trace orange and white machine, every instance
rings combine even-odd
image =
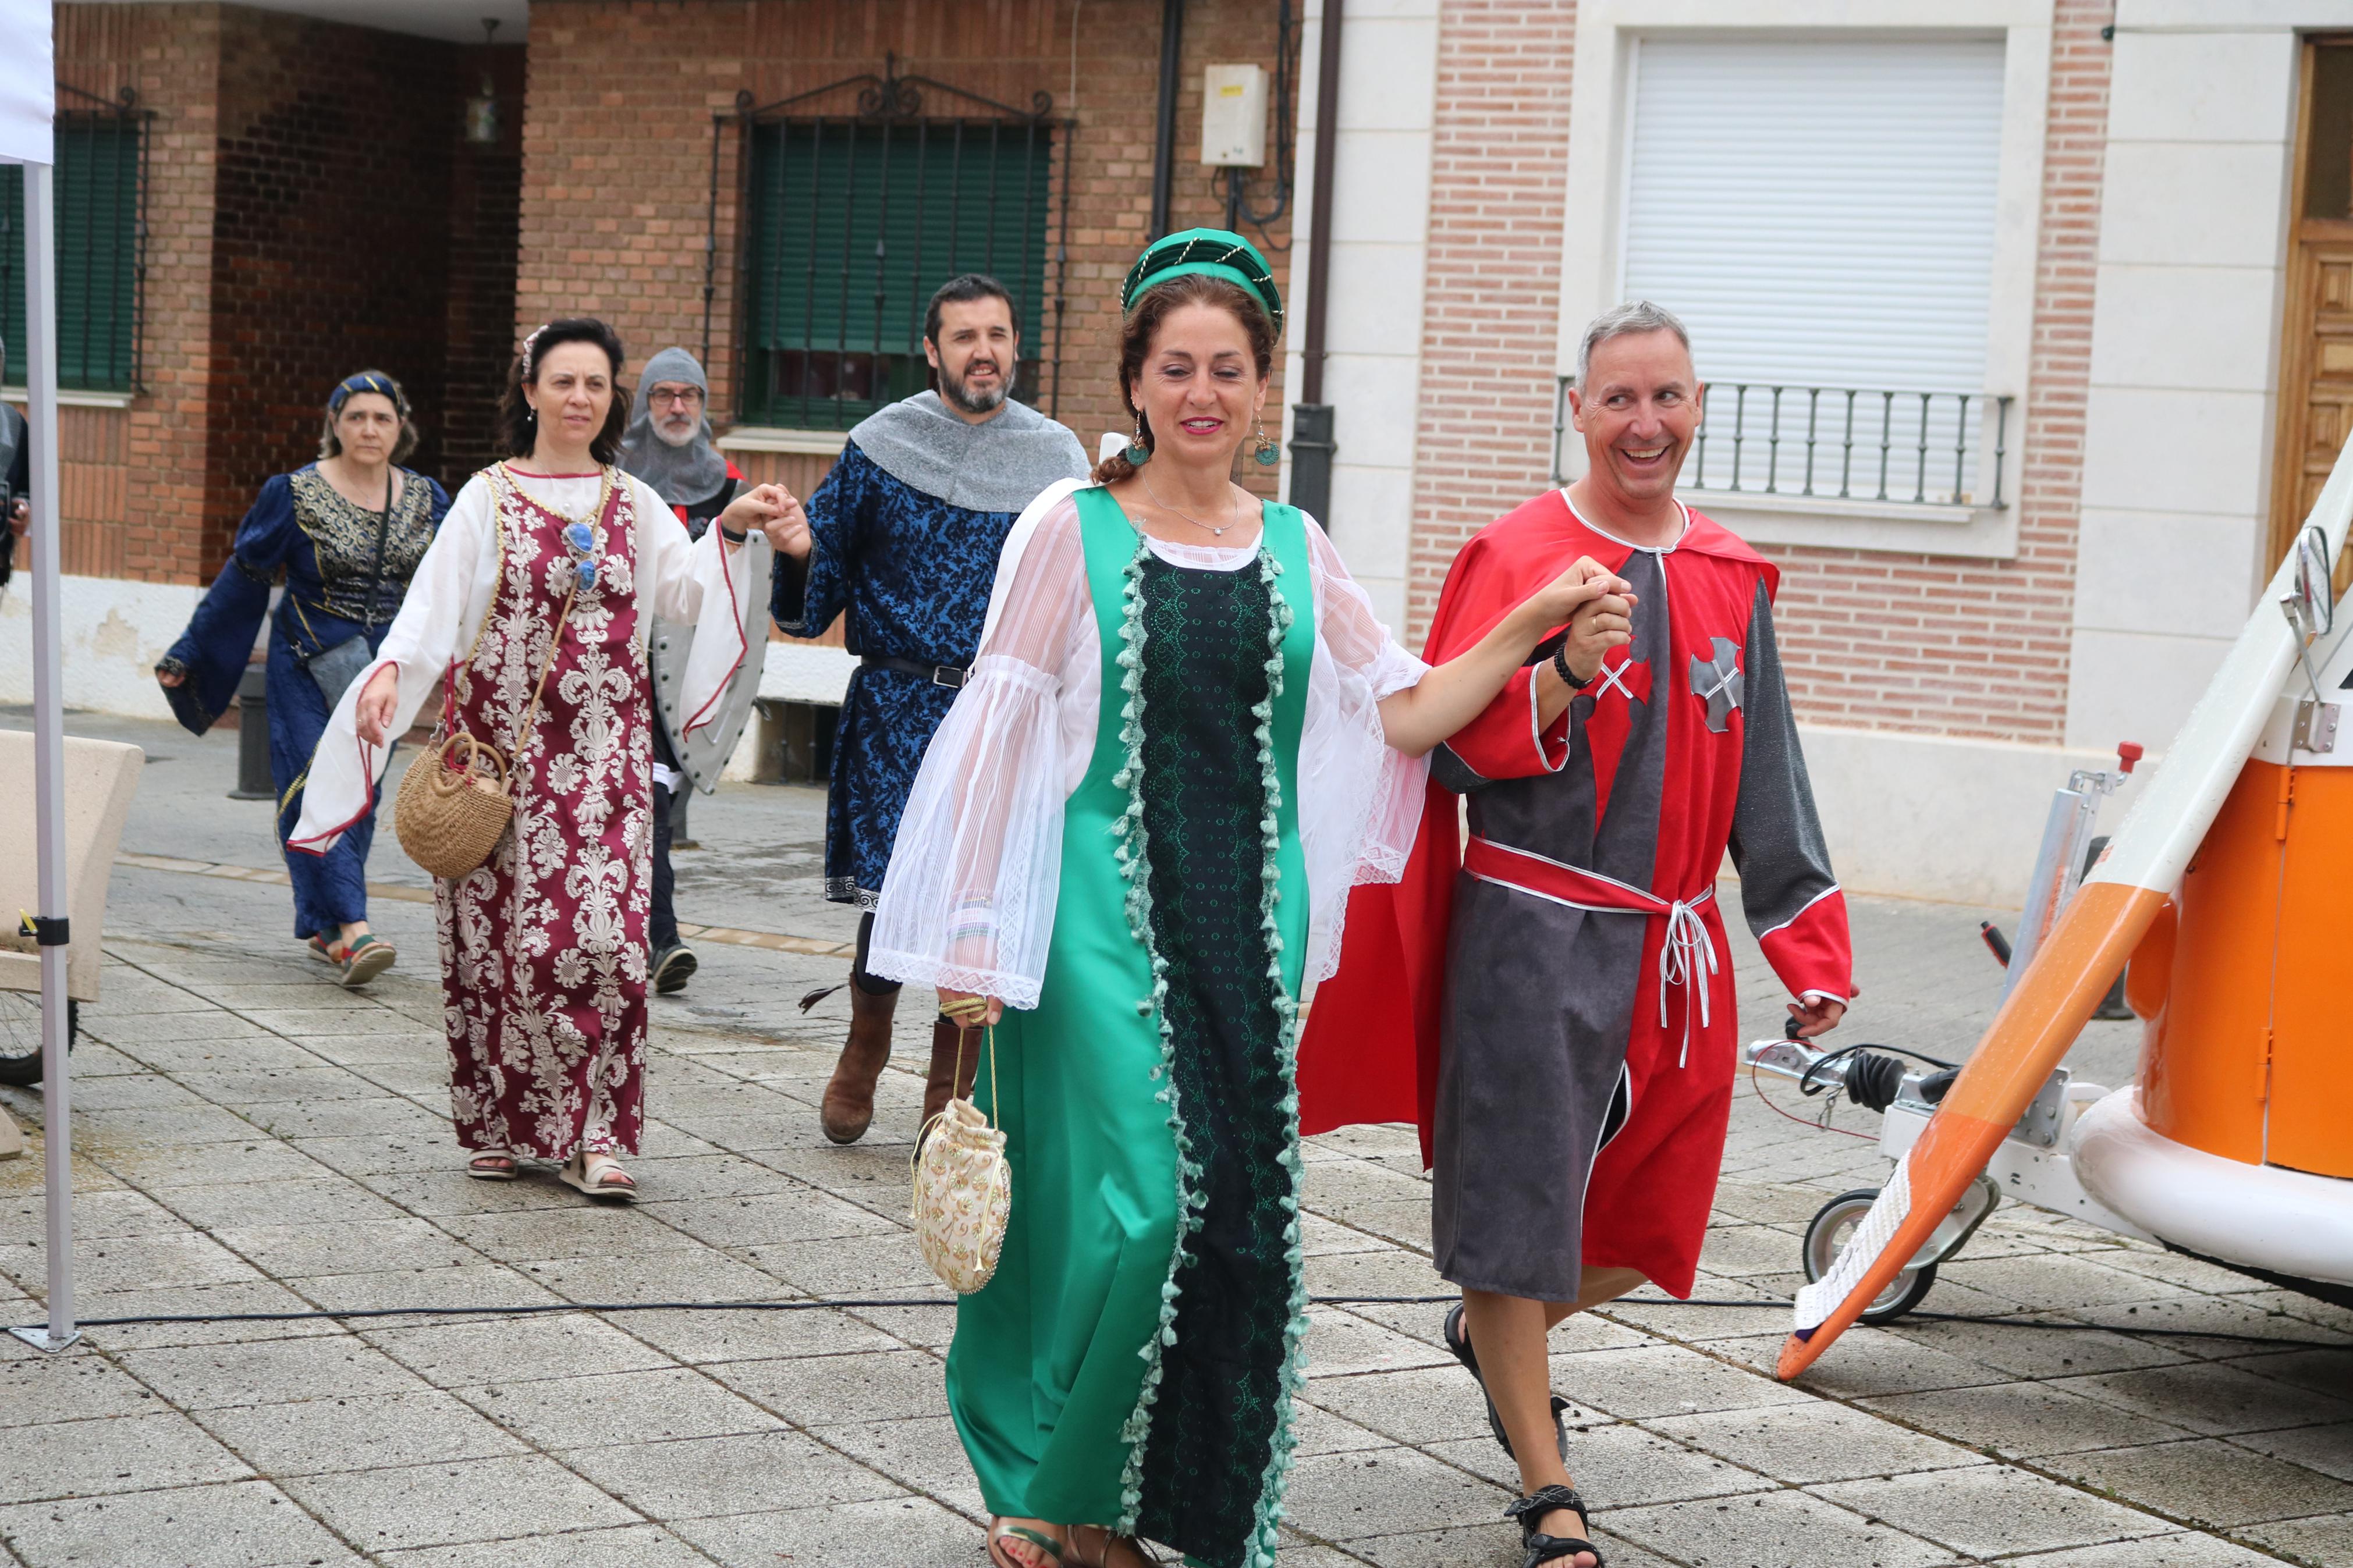
[[[1944,1073],[1877,1071],[1883,1150],[1896,1161],[1887,1184],[1829,1205],[1808,1236],[1808,1277],[1778,1372],[1798,1376],[1854,1321],[1883,1321],[1910,1308],[2001,1196],[2010,1196],[2346,1306],[2353,1303],[2353,612],[2336,616],[2331,565],[2344,559],[2353,503],[2353,447],[2316,503],[2311,522],[2099,861],[2073,887],[2076,864],[2045,847],[2007,994],[1968,1062]],[[2134,1085],[2112,1091],[2072,1081],[2060,1061],[2121,971],[2146,1038]],[[1747,1047],[1754,1068],[1817,1084],[1872,1077],[1860,1053],[1827,1053],[1796,1041],[1765,1041]],[[2054,811],[2053,834],[2069,810],[2085,833],[2106,775],[2079,775]]]

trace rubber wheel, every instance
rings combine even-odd
[[[1817,1281],[1831,1269],[1847,1240],[1878,1196],[1878,1189],[1859,1189],[1840,1194],[1823,1205],[1809,1223],[1802,1247],[1803,1269],[1809,1283]],[[1901,1271],[1860,1316],[1860,1321],[1875,1326],[1894,1321],[1918,1306],[1936,1280],[1935,1265]]]
[[[23,1088],[41,1083],[44,1074],[41,1033],[41,1009],[38,994],[0,990],[0,1085]],[[79,1002],[69,998],[68,1005],[68,1046],[69,1050],[79,1025]]]

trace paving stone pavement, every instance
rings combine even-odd
[[[543,1171],[507,1187],[466,1180],[448,1129],[429,908],[385,899],[374,913],[405,956],[364,993],[343,993],[290,941],[282,887],[128,866],[113,881],[103,999],[84,1010],[73,1087],[80,1316],[936,1295],[905,1228],[906,1169],[928,1024],[911,1004],[873,1133],[849,1150],[824,1143],[815,1106],[846,1018],[839,996],[800,1013],[802,992],[839,978],[839,957],[717,947],[683,996],[656,999],[641,1205],[594,1209]],[[1827,1197],[1884,1174],[1873,1144],[1799,1122],[1814,1107],[1768,1085],[1779,1112],[1742,1087],[1697,1295],[1757,1306],[1620,1304],[1556,1331],[1554,1384],[1575,1404],[1572,1461],[1614,1568],[1927,1568],[1996,1561],[2053,1568],[2220,1568],[2272,1562],[2353,1564],[2353,1314],[2032,1210],[2005,1206],[1943,1273],[1925,1309],[1970,1317],[1852,1331],[1798,1387],[1771,1378],[1806,1220]],[[0,1341],[0,1560],[123,1568],[378,1563],[404,1568],[982,1563],[978,1497],[941,1397],[949,1310],[918,1305],[756,1312],[605,1310],[457,1320],[417,1317],[99,1327],[58,1357]],[[1439,1344],[1440,1307],[1363,1301],[1316,1307],[1282,1568],[1499,1568],[1516,1563],[1510,1467],[1486,1434],[1474,1388]],[[1307,1149],[1309,1285],[1321,1297],[1432,1295],[1426,1190],[1410,1130],[1382,1127],[1319,1137]],[[813,891],[823,800],[809,789],[733,787],[694,807],[701,848],[680,857],[681,914],[708,922],[839,942],[851,921]],[[1848,1033],[1948,1055],[1968,1051],[1999,984],[1967,908],[1864,899],[1854,907],[1864,990]],[[141,742],[153,758],[124,848],[145,855],[269,868],[268,807],[224,801],[235,740],[87,717],[74,729]],[[43,1317],[38,1094],[3,1092],[35,1147],[0,1170],[0,1312],[20,1323]],[[2130,1075],[2132,1026],[2089,1030],[2075,1065],[2109,1084]],[[1740,935],[1735,960],[1752,1035],[1778,1016],[1771,977]],[[371,875],[422,888],[385,833]],[[1847,1109],[1837,1125],[1867,1136],[1874,1118]]]

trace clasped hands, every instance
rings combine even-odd
[[[755,529],[766,534],[772,545],[781,553],[797,558],[806,557],[809,549],[809,526],[801,501],[782,485],[760,484],[736,497],[720,515],[719,523],[725,534],[746,535]]]
[[[747,534],[755,529],[765,533],[780,553],[804,558],[809,551],[809,527],[801,501],[782,485],[762,484],[737,496],[717,519],[723,533],[723,549],[735,548],[726,534]],[[376,669],[359,696],[353,711],[358,738],[371,745],[383,745],[397,703],[397,666],[388,663]]]
[[[1590,681],[1598,674],[1608,650],[1631,642],[1631,613],[1639,599],[1627,583],[1588,557],[1582,556],[1526,602],[1526,607],[1546,631],[1567,625],[1564,658],[1579,681]]]

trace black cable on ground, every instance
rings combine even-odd
[[[322,1321],[353,1321],[406,1317],[510,1317],[581,1312],[617,1313],[655,1311],[772,1311],[934,1308],[955,1305],[954,1297],[868,1299],[812,1297],[775,1300],[554,1303],[460,1306],[424,1306],[259,1312],[136,1315],[78,1320],[78,1328]],[[2211,1331],[2013,1318],[1915,1310],[1905,1315],[1908,1320],[2061,1331],[2104,1331],[2155,1337],[2210,1339],[2290,1349],[2347,1350],[2348,1343]],[[1793,1304],[1786,1300],[1680,1299],[1629,1296],[1620,1298],[1595,1310],[1619,1305],[1710,1308],[1788,1309]],[[1459,1294],[1311,1296],[1310,1306],[1452,1304]],[[46,1323],[25,1326],[42,1331]]]

